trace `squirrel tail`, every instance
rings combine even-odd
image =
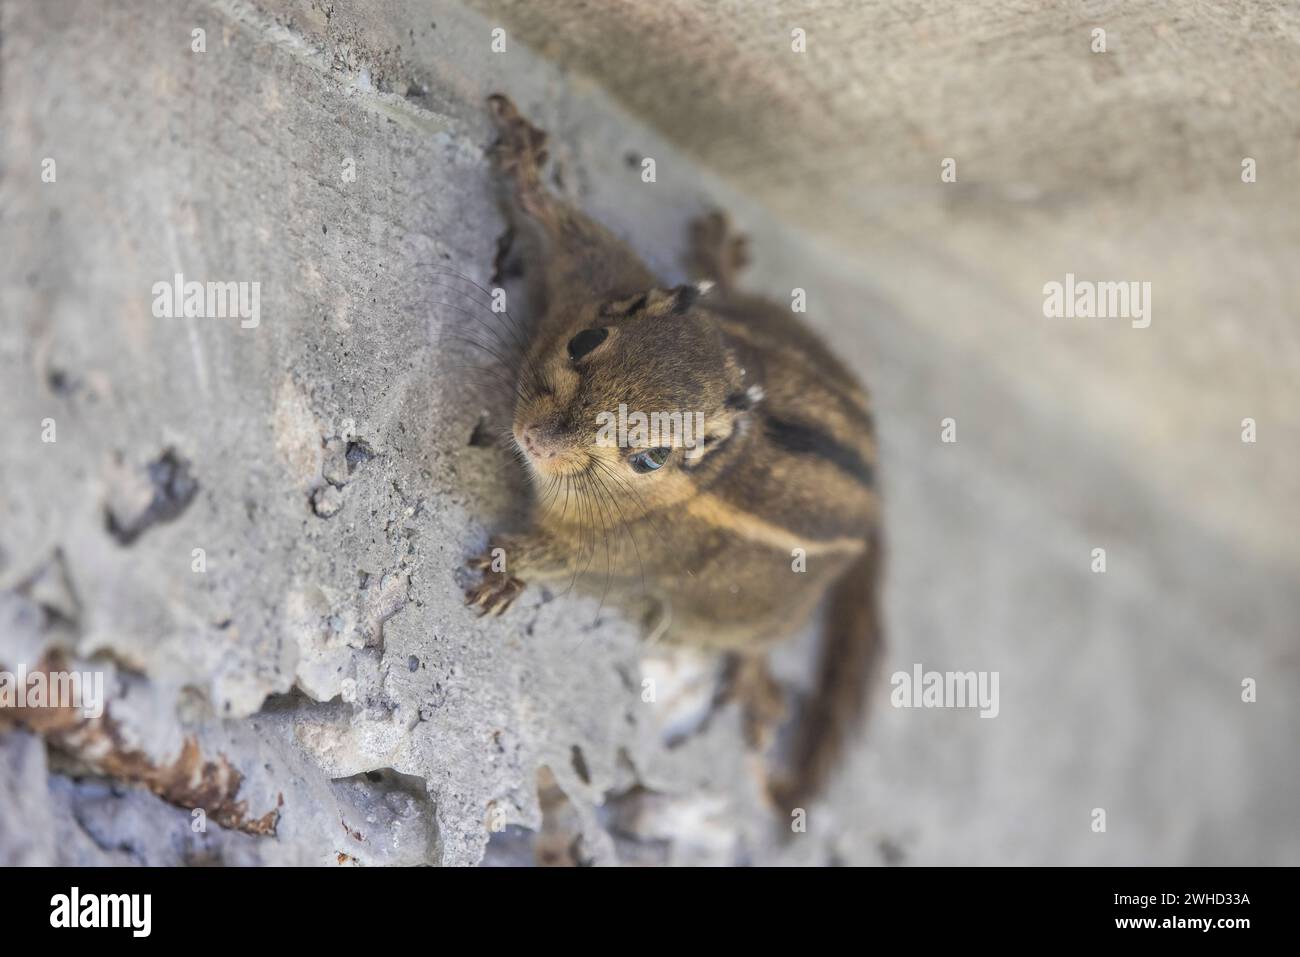
[[[880,587],[883,568],[883,537],[878,529],[869,538],[867,550],[856,559],[833,588],[826,613],[813,692],[806,703],[796,725],[789,773],[770,783],[771,796],[784,813],[806,804],[822,791],[866,710],[868,691],[883,654],[883,637],[880,619]]]

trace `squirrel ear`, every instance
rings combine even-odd
[[[631,298],[609,301],[601,305],[599,312],[603,318],[628,318],[638,315],[658,316],[683,315],[704,295],[714,286],[709,280],[694,284],[684,284],[670,289],[656,288]]]
[[[755,418],[752,412],[765,398],[764,388],[757,383],[743,387],[743,371],[739,367],[733,355],[727,357],[728,376],[733,380],[734,389],[723,402],[722,407],[705,419],[703,437],[697,451],[683,459],[686,469],[695,469],[711,454],[726,446],[733,437],[743,434],[754,426]]]
[[[672,299],[671,312],[675,315],[685,314],[695,303],[700,298],[701,292],[695,285],[682,285],[675,288],[672,292]]]
[[[646,308],[650,300],[651,292],[645,292],[633,297],[609,300],[601,304],[598,311],[601,318],[627,318],[637,314]]]
[[[728,396],[725,402],[726,408],[739,412],[750,411],[765,398],[765,391],[761,385],[755,384],[742,391],[737,391]]]
[[[698,438],[696,447],[683,458],[683,466],[689,470],[697,468],[710,455],[726,446],[732,438],[748,429],[752,425],[751,417],[747,414],[748,408],[743,409],[728,403],[725,407],[705,419],[703,435]]]
[[[702,280],[697,283],[677,286],[671,291],[672,301],[671,313],[675,315],[681,315],[688,311],[698,300],[709,292],[715,286],[711,280]]]

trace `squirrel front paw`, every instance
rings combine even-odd
[[[479,608],[480,615],[501,615],[523,590],[525,584],[523,580],[506,572],[504,564],[505,549],[500,542],[495,542],[484,553],[468,560],[465,567],[472,572],[482,574],[482,579],[478,584],[465,591],[465,602],[467,606]]]
[[[729,218],[723,211],[717,210],[693,220],[690,226],[690,251],[687,258],[693,277],[713,281],[725,291],[735,286],[738,275],[750,261],[748,238],[734,231]]]
[[[533,173],[546,163],[547,157],[546,143],[548,138],[546,132],[536,127],[521,115],[511,100],[502,94],[494,94],[488,98],[489,107],[500,136],[489,152],[503,171]]]
[[[505,612],[523,590],[526,584],[520,579],[509,575],[487,571],[480,583],[466,590],[465,595],[465,604],[470,607],[478,607],[480,616],[491,615],[498,616]],[[474,563],[470,562],[470,567],[474,567]]]

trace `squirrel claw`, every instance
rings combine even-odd
[[[690,228],[691,251],[689,257],[692,270],[698,277],[714,281],[725,290],[734,286],[737,276],[750,261],[748,238],[744,235],[735,232],[726,213],[719,209],[691,221]]]
[[[518,578],[499,574],[489,576],[477,585],[467,590],[465,594],[465,605],[478,608],[480,617],[488,615],[498,616],[506,611],[523,590],[524,582]]]
[[[503,94],[497,93],[488,96],[487,100],[493,115],[497,122],[503,126],[520,117],[518,111],[509,97]]]
[[[546,132],[536,127],[523,117],[510,99],[502,94],[492,94],[488,99],[490,109],[501,136],[491,149],[491,153],[502,169],[523,168],[539,168],[545,164],[547,157],[546,144],[548,137]]]
[[[490,569],[492,562],[492,556],[489,554],[485,554],[466,560],[466,567],[472,571],[485,572]]]

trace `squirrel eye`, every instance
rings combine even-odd
[[[567,348],[570,359],[576,361],[592,351],[604,341],[608,334],[608,330],[604,328],[583,330],[570,339]]]
[[[631,457],[629,461],[635,472],[642,473],[651,472],[660,468],[669,456],[671,448],[661,447],[637,453]]]

